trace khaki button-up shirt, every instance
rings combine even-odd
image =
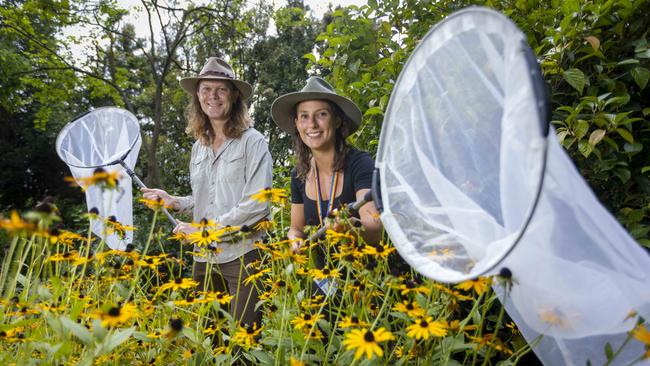
[[[239,139],[227,139],[216,153],[211,147],[196,141],[192,149],[190,169],[192,196],[178,197],[181,211],[193,210],[193,221],[198,222],[203,218],[216,221],[220,225],[240,226],[245,225],[251,226],[270,215],[268,203],[260,203],[250,198],[254,194],[272,185],[272,161],[267,144],[262,134],[250,127]],[[246,240],[226,241],[210,244],[217,247],[218,254],[211,254],[207,257],[195,257],[194,260],[198,262],[226,263],[236,259],[255,248],[253,243],[261,237],[261,233],[251,233]],[[200,249],[195,247],[197,253]]]

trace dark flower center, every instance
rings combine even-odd
[[[182,279],[181,278],[177,278],[174,280],[175,284],[180,284],[182,283]]]
[[[305,314],[304,316],[304,320],[308,321],[312,319],[310,318],[312,318],[310,314]]]
[[[380,253],[384,252],[384,250],[383,246],[377,246],[376,249],[377,252]]]
[[[170,325],[171,329],[177,332],[180,332],[183,328],[183,320],[180,318],[175,318],[170,320]]]
[[[209,234],[207,230],[203,230],[201,235],[202,235],[203,238],[207,238],[209,235]]]
[[[406,309],[410,311],[413,310],[414,310],[414,305],[410,303],[406,305]]]
[[[108,314],[109,315],[112,317],[118,317],[120,314],[120,308],[118,307],[113,307],[109,309]]]
[[[369,343],[371,343],[375,341],[374,334],[373,335],[372,331],[367,331],[364,335],[364,340]]]
[[[428,322],[425,320],[421,320],[420,323],[420,327],[425,328],[429,327],[428,326]]]
[[[203,225],[204,226],[208,224],[208,220],[206,218],[202,218],[200,221],[200,225]]]
[[[510,269],[506,267],[503,267],[500,271],[499,276],[507,280],[508,278],[509,280],[512,276],[512,273]]]
[[[356,316],[352,316],[354,317],[351,317],[351,323],[355,324],[359,324],[359,320]]]
[[[324,273],[322,274],[328,275],[330,274],[330,270],[328,268],[324,268],[322,272]]]
[[[412,289],[416,287],[416,284],[412,281],[407,281],[405,284],[405,285],[408,289]]]
[[[246,330],[247,332],[247,334],[251,335],[255,333],[255,330],[253,326],[248,326]]]

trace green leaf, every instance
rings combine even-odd
[[[647,68],[641,67],[636,67],[630,71],[630,73],[641,90],[643,90],[646,86],[650,77],[650,72]]]
[[[643,145],[637,142],[638,143],[631,143],[633,144],[628,143],[624,144],[624,150],[625,152],[635,154],[643,150]]]
[[[611,360],[613,357],[613,350],[611,345],[608,341],[605,346],[605,353],[607,360]]]
[[[107,338],[107,352],[111,351],[123,343],[128,340],[134,331],[134,328],[129,328],[125,329],[116,331]]]
[[[582,94],[584,87],[586,83],[586,77],[582,71],[578,69],[573,68],[565,70],[562,75],[565,80],[574,88],[581,94]]]
[[[629,169],[625,168],[618,168],[613,171],[613,172],[621,181],[624,185],[630,179],[631,175]]]
[[[587,133],[589,128],[589,123],[585,120],[577,120],[574,127],[574,133],[575,137],[577,140],[581,140]]]
[[[578,144],[578,149],[581,154],[586,158],[587,157],[591,154],[593,150],[593,146],[586,140],[580,140]]]
[[[650,115],[650,107],[646,107],[648,108],[644,108],[642,111],[642,113],[645,117],[646,116]]]
[[[315,55],[312,54],[312,53],[309,53],[305,54],[301,57],[307,59],[315,63],[317,61]]]
[[[604,137],[606,133],[606,131],[602,129],[598,129],[594,131],[593,131],[590,136],[589,138],[589,142],[592,146],[596,146]]]
[[[627,141],[630,143],[634,143],[634,139],[632,135],[627,129],[623,128],[617,128],[615,131],[622,137]]]
[[[641,173],[645,173],[649,171],[650,171],[650,166],[645,166],[641,168]]]
[[[383,111],[380,107],[372,107],[365,112],[364,116],[378,115],[383,115],[384,112]]]
[[[641,238],[643,239],[638,239],[639,244],[648,248],[650,248],[650,241],[649,239]]]
[[[616,66],[622,66],[634,64],[639,64],[639,60],[635,59],[627,59],[623,61],[617,63]]]
[[[73,335],[86,345],[92,345],[92,336],[90,332],[87,328],[65,316],[61,316],[60,319],[64,327],[70,331]]]

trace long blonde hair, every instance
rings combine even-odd
[[[203,111],[200,104],[198,96],[194,93],[185,111],[185,115],[188,123],[185,131],[203,144],[208,146],[213,140],[215,135],[208,117]],[[245,130],[253,126],[253,121],[248,112],[247,106],[244,102],[238,89],[232,83],[228,81],[229,86],[231,91],[236,91],[237,95],[232,104],[229,118],[224,127],[224,133],[227,138],[240,138]],[[196,88],[198,90],[201,80]]]

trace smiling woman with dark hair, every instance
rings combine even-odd
[[[291,210],[291,225],[288,235],[290,239],[305,238],[304,229],[305,225],[329,225],[325,219],[333,209],[361,199],[370,189],[374,162],[368,153],[353,148],[347,144],[346,138],[360,126],[362,116],[358,107],[350,100],[336,94],[331,86],[323,78],[311,77],[301,91],[284,95],[275,100],[272,106],[272,117],[280,128],[294,136],[294,146],[296,165],[291,178],[292,203]],[[368,203],[360,209],[358,218],[363,227],[361,234],[364,240],[369,243],[377,243],[381,238],[381,223],[378,218],[378,212],[374,203]]]

